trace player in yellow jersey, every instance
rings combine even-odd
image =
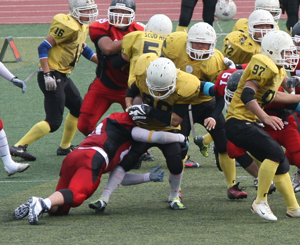
[[[256,10],[250,14],[248,21],[248,32],[244,32],[236,31],[230,33],[224,38],[222,50],[223,54],[237,64],[241,64],[248,63],[253,55],[261,53],[261,48],[260,44],[263,36],[268,32],[276,29],[276,25],[273,16],[268,11],[264,10]]]
[[[98,61],[97,56],[85,43],[88,33],[88,25],[92,23],[96,18],[98,14],[97,6],[93,0],[69,0],[69,6],[70,14],[58,14],[54,16],[48,35],[38,48],[38,51],[40,60],[38,76],[38,83],[40,88],[44,95],[44,107],[46,115],[45,120],[34,125],[26,135],[10,148],[10,151],[13,156],[18,156],[30,161],[36,160],[36,157],[27,152],[26,147],[49,133],[55,131],[60,127],[63,117],[64,107],[68,108],[70,112],[66,118],[64,131],[61,143],[57,151],[57,155],[66,155],[74,149],[71,143],[77,129],[77,125],[82,99],[78,90],[73,82],[68,76],[77,64],[81,55],[95,63]]]
[[[256,0],[255,3],[255,9],[253,10],[257,10],[262,9],[270,12],[272,15],[276,24],[276,29],[279,30],[279,27],[278,22],[280,18],[281,14],[281,10],[279,0]],[[248,32],[248,19],[246,18],[239,18],[241,19],[237,20],[232,30],[232,32],[235,31],[240,31],[246,33]]]
[[[262,38],[268,31],[275,30],[275,22],[273,17],[268,11],[264,10],[256,10],[250,14],[248,23],[248,27],[247,32],[234,31],[230,33],[224,38],[222,50],[225,56],[233,60],[233,62],[240,64],[244,63],[248,63],[252,56],[252,55],[260,53],[261,51],[260,43]]]
[[[122,49],[121,53],[122,57],[125,61],[130,62],[130,69],[129,73],[128,86],[129,86],[135,81],[135,77],[133,73],[134,67],[137,60],[142,54],[151,52],[161,56],[162,52],[162,46],[166,36],[172,32],[173,28],[172,22],[169,17],[163,14],[156,14],[151,17],[145,27],[145,31],[136,31],[128,34],[124,36],[122,44]]]
[[[257,122],[261,122],[272,127],[275,130],[281,130],[284,126],[282,119],[278,117],[269,115],[264,112],[263,108],[272,101],[280,103],[296,103],[300,101],[300,95],[293,95],[282,92],[278,92],[278,88],[287,77],[286,71],[293,71],[299,60],[297,50],[290,36],[285,32],[276,30],[266,34],[262,41],[262,54],[254,55],[250,61],[241,78],[228,110],[227,121],[225,126],[227,138],[238,147],[242,148],[249,152],[254,158],[261,162],[258,174],[259,179],[258,184],[257,197],[253,202],[251,208],[252,212],[267,220],[276,221],[277,217],[274,215],[269,206],[267,200],[268,191],[272,180],[286,202],[287,208],[286,217],[300,217],[300,208],[294,193],[293,188],[289,174],[289,164],[281,146],[266,133]]]
[[[164,56],[172,60],[178,69],[194,75],[201,81],[206,81],[215,82],[220,73],[227,69],[227,66],[224,62],[224,57],[221,52],[216,49],[216,33],[212,26],[204,22],[200,22],[193,25],[187,34],[183,32],[179,32],[171,33],[166,39],[163,49]],[[191,119],[196,123],[203,125],[211,135],[214,141],[216,149],[219,154],[219,159],[221,167],[225,176],[228,189],[227,196],[231,199],[245,198],[248,194],[241,190],[235,182],[236,173],[235,166],[235,161],[229,157],[226,150],[227,140],[224,129],[225,119],[222,113],[224,105],[224,100],[220,97],[214,98],[206,96],[204,93],[200,93],[198,97],[191,102],[192,108],[192,119],[187,109],[184,113],[183,120],[181,124],[181,131],[185,136],[189,136],[191,131]],[[244,195],[240,195],[242,191]]]
[[[156,54],[152,53],[148,53],[140,56],[136,63],[134,73],[135,71],[136,80],[129,88],[126,94],[126,103],[128,107],[129,115],[131,115],[133,120],[137,122],[139,126],[147,129],[174,132],[178,132],[182,121],[182,117],[189,103],[198,96],[199,92],[204,90],[209,94],[213,88],[213,83],[200,82],[198,78],[193,75],[177,69],[171,60],[163,57],[158,58]],[[186,156],[181,154],[180,144],[176,143],[166,144],[140,143],[133,143],[131,150],[119,165],[121,167],[116,177],[110,176],[107,187],[112,192],[120,183],[125,173],[131,169],[142,154],[149,148],[155,146],[161,150],[166,160],[169,171],[170,194],[168,200],[170,204],[170,208],[176,210],[181,210],[185,208],[181,201],[180,194],[180,185],[183,173],[182,157]],[[137,106],[132,106],[133,100],[137,95],[141,96],[144,104]],[[146,119],[142,118],[147,115]]]

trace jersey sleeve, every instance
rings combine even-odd
[[[128,34],[127,34],[123,37],[122,46],[122,53],[124,53],[130,61],[130,58],[131,60],[133,54],[132,49],[133,46],[139,36],[141,32],[139,31],[135,31]]]
[[[238,31],[242,32],[247,33],[248,29],[248,19],[244,18],[240,18],[242,19],[237,20],[232,30],[233,31],[231,32]]]
[[[91,25],[89,27],[89,32],[91,40],[94,42],[98,39],[99,36],[109,36],[110,24],[108,23],[108,19],[100,19],[96,21]]]
[[[175,32],[168,35],[165,41],[162,49],[163,53],[164,56],[172,60],[182,55],[180,51],[182,50],[177,47],[185,46],[184,47],[186,46],[187,34],[188,33],[182,32]]]

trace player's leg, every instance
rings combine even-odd
[[[10,176],[11,176],[18,172],[20,172],[20,173],[28,169],[31,166],[27,163],[18,163],[13,161],[10,153],[7,139],[6,134],[3,127],[3,123],[0,117],[0,155],[4,165],[4,168],[9,177]]]
[[[36,160],[36,157],[27,152],[27,147],[34,142],[48,134],[49,132],[53,132],[57,130],[60,126],[62,122],[62,117],[64,109],[65,101],[64,87],[62,82],[58,83],[56,90],[52,91],[47,91],[45,87],[44,77],[42,72],[38,72],[38,80],[39,86],[44,95],[44,108],[46,115],[46,119],[36,124],[28,131],[26,135],[17,142],[14,146],[10,147],[10,151],[13,156],[17,156],[21,157],[26,160],[31,161]]]
[[[77,130],[78,119],[82,102],[82,97],[81,99],[80,93],[75,85],[71,79],[67,78],[65,81],[65,90],[64,88],[65,96],[65,106],[69,109],[70,113],[67,116],[64,123],[64,129],[62,139],[59,147],[57,150],[57,155],[66,155],[72,151],[74,150],[74,148],[71,144],[72,141]]]
[[[203,11],[202,15],[203,17],[203,21],[213,26],[214,19],[215,9],[217,2],[217,0],[202,0],[203,4]]]
[[[195,7],[198,1],[199,0],[182,0],[181,3],[181,9],[179,21],[176,31],[184,31],[188,32],[188,26],[190,23],[193,13]]]

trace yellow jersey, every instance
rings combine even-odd
[[[62,14],[58,14],[53,17],[52,23],[49,30],[49,35],[51,35],[57,44],[48,51],[48,60],[49,68],[60,72],[66,74],[70,74],[78,62],[80,56],[83,51],[88,33],[88,25],[82,25],[69,14],[68,15]],[[39,64],[40,68],[42,66]]]
[[[245,104],[242,102],[241,97],[244,87],[247,81],[251,80],[256,82],[259,87],[254,97],[261,108],[263,108],[271,102],[272,102],[281,84],[286,76],[286,72],[283,67],[280,70],[270,58],[262,54],[258,54],[254,55],[250,62],[244,71],[242,76],[239,82],[237,90],[235,92],[231,102],[229,106],[228,113],[226,119],[234,118],[238,119],[252,122],[256,122],[259,118],[246,108]]]

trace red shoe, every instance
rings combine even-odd
[[[233,200],[234,199],[242,199],[247,198],[248,194],[238,187],[239,183],[239,182],[233,186],[230,188],[229,188],[227,192],[228,198]]]

